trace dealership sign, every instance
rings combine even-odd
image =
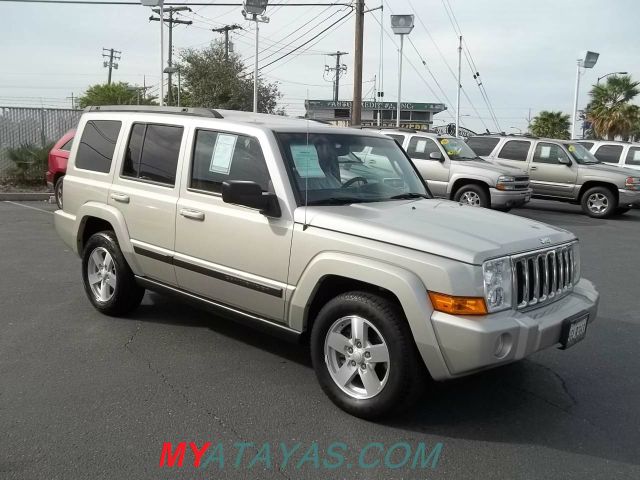
[[[309,109],[351,109],[353,101],[310,100],[305,100],[305,107]],[[447,109],[443,103],[427,103],[401,102],[401,110],[408,111],[432,111],[439,112]],[[393,102],[379,102],[363,101],[362,106],[363,110],[397,110],[397,103]]]

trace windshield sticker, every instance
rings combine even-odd
[[[447,145],[449,142],[449,140],[447,139],[441,139],[440,142],[442,145]]]
[[[416,146],[416,152],[419,153],[424,153],[426,149],[427,141],[425,140],[418,140]]]
[[[213,151],[209,168],[210,172],[228,175],[235,148],[237,137],[236,135],[225,134],[219,133],[217,136],[215,145]]]
[[[326,178],[326,176],[320,165],[318,153],[315,145],[291,145],[290,149],[297,173],[302,178]]]
[[[457,153],[452,150],[448,150],[447,153],[447,155],[451,157],[452,156],[456,154]]]
[[[568,148],[569,151],[572,152],[572,153],[576,151],[576,147],[573,145],[569,145]]]

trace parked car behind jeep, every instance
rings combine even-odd
[[[434,196],[453,200],[469,205],[490,208],[505,211],[529,202],[531,195],[528,173],[522,169],[492,164],[479,157],[463,140],[447,135],[401,129],[384,129],[382,133],[395,139],[405,150],[426,182]]]
[[[467,141],[471,148],[487,159],[497,164],[528,169],[534,197],[572,203],[581,205],[584,213],[595,218],[607,218],[613,215],[626,213],[632,206],[640,204],[640,177],[637,171],[603,164],[582,145],[575,141],[539,138],[528,136],[504,135],[483,135],[470,137]]]
[[[428,379],[446,380],[516,361],[550,346],[570,347],[585,337],[588,324],[596,318],[598,294],[591,282],[581,277],[579,243],[573,233],[530,220],[432,198],[413,164],[394,140],[377,132],[338,128],[285,117],[222,110],[115,106],[90,108],[81,118],[65,178],[63,209],[54,212],[56,230],[67,245],[81,257],[82,284],[94,308],[107,315],[125,315],[139,305],[147,289],[173,295],[219,313],[212,321],[232,318],[287,338],[309,341],[313,365],[321,387],[336,405],[353,414],[370,419],[406,407],[428,383]],[[376,162],[362,161],[362,151],[374,153]],[[285,394],[297,395],[292,383]]]
[[[623,167],[636,170],[640,170],[640,143],[634,143],[603,140],[582,140],[577,142],[586,148],[599,160],[603,163],[611,165]]]
[[[49,152],[48,161],[48,169],[46,173],[46,179],[49,189],[54,192],[54,197],[59,208],[62,208],[63,178],[66,172],[67,164],[76,129],[72,129],[67,132],[60,138]]]

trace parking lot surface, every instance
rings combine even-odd
[[[0,478],[32,479],[261,478],[387,478],[458,479],[640,478],[640,322],[639,307],[640,209],[614,220],[597,220],[585,217],[577,206],[535,201],[513,213],[574,231],[581,239],[582,275],[595,283],[601,294],[599,317],[589,328],[586,339],[567,351],[548,349],[522,362],[430,388],[414,409],[384,422],[367,422],[347,415],[329,402],[318,385],[305,347],[282,342],[168,298],[148,293],[138,311],[126,318],[109,318],[96,312],[85,297],[80,276],[80,260],[60,241],[53,228],[52,205],[32,202],[0,202]],[[281,461],[234,464],[237,442],[272,446],[300,444],[306,452],[315,442],[321,454],[334,442],[346,444],[348,461],[335,470],[310,462],[279,468]],[[357,454],[374,441],[387,450],[396,443],[442,445],[435,469],[390,468],[382,456],[378,466],[363,468]],[[159,467],[164,442],[194,442],[199,446],[208,441],[225,446],[226,461],[195,469],[189,449],[182,468]],[[376,458],[377,449],[368,450],[368,465]]]

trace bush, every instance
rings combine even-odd
[[[11,148],[7,149],[7,155],[14,165],[14,166],[7,171],[8,176],[7,180],[14,184],[30,186],[45,184],[45,175],[48,164],[48,154],[54,144],[51,144],[41,147],[28,143],[15,148]]]

